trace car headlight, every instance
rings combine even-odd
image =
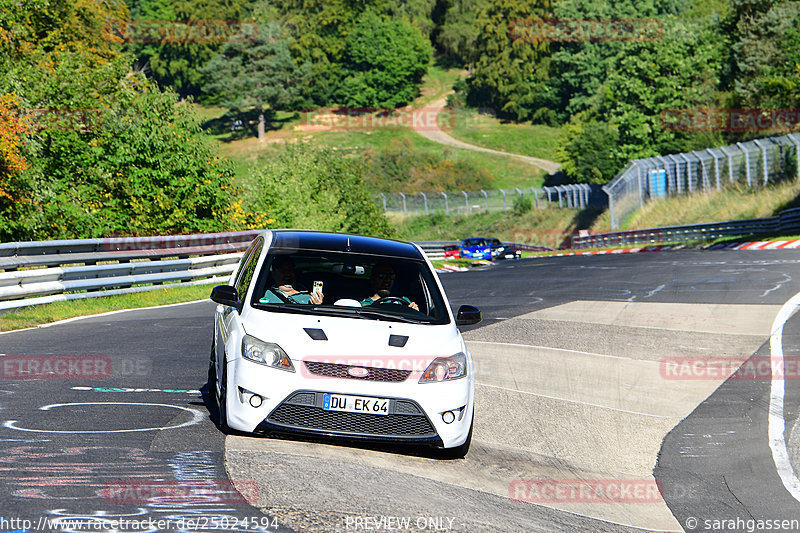
[[[496,250],[498,250],[498,252],[502,252],[506,249],[504,247],[500,247]]]
[[[462,353],[458,353],[449,357],[439,357],[429,364],[418,383],[429,383],[447,381],[453,380],[465,377],[467,372],[466,354]]]
[[[242,341],[242,356],[246,359],[261,364],[287,371],[294,372],[294,367],[289,357],[279,345],[262,341],[250,335],[245,335]]]

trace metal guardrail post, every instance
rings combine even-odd
[[[387,207],[386,198],[384,193],[380,193],[379,196],[381,197],[383,205],[383,210],[386,211],[387,211]]]
[[[484,190],[479,191],[484,195],[485,199],[486,212],[489,212],[488,195],[488,193]]]
[[[423,197],[424,202],[425,214],[428,215],[429,213],[427,197],[427,195],[423,192],[418,193]]]
[[[449,210],[448,197],[446,193],[444,192],[439,193],[442,194],[444,198],[445,202],[445,207],[446,215],[449,216]]]
[[[403,202],[403,211],[404,215],[407,215],[407,210],[406,195],[403,193],[401,192],[399,193],[402,198]]]
[[[467,192],[462,190],[461,193],[464,195],[465,199],[466,213],[469,214],[470,212],[469,198]]]
[[[506,192],[502,189],[499,189],[502,195],[503,199],[503,211],[507,210],[506,196]]]

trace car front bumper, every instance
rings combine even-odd
[[[396,442],[421,443],[448,448],[461,445],[467,438],[471,426],[474,392],[474,382],[472,376],[448,382],[419,384],[419,375],[412,375],[400,382],[370,381],[359,379],[346,379],[310,374],[302,361],[294,361],[296,372],[288,372],[238,358],[228,363],[228,393],[227,397],[228,423],[233,429],[253,433],[291,433],[340,437],[358,440]],[[322,408],[322,397],[326,393],[391,399],[388,415],[331,411]],[[457,410],[455,420],[447,425],[443,419],[443,413]],[[252,394],[258,395],[261,399],[251,403]]]

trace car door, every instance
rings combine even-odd
[[[227,360],[226,350],[231,334],[235,340],[243,337],[243,330],[241,322],[240,311],[231,306],[218,305],[216,311],[217,326],[219,334],[216,344],[216,362],[218,380],[223,374],[223,366]],[[263,246],[263,238],[258,236],[245,253],[244,259],[241,264],[233,285],[237,290],[240,299],[244,300],[253,277]]]

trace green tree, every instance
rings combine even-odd
[[[477,59],[475,46],[480,29],[477,23],[478,14],[488,5],[488,0],[452,0],[447,6],[442,24],[436,37],[436,46],[441,53],[465,65],[473,62]]]
[[[733,86],[737,100],[742,106],[761,108],[796,108],[800,103],[800,1],[781,1],[779,2],[763,2],[756,7],[744,2],[737,2],[739,9],[747,12],[749,16],[741,16],[737,24],[738,38],[732,48],[732,52],[737,74],[733,81]]]
[[[701,108],[714,108],[719,100],[718,85],[725,57],[712,22],[663,17],[664,33],[661,39],[632,43],[601,86],[589,109],[574,116],[565,130],[565,140],[560,153],[567,175],[576,182],[607,182],[630,159],[685,151],[696,147],[697,134],[682,132],[665,121],[664,112],[675,110],[695,110]]]
[[[324,148],[316,148],[306,144],[287,144],[278,157],[272,159],[256,172],[246,193],[244,206],[246,211],[253,213],[266,213],[273,222],[273,227],[289,227],[354,233],[377,236],[393,236],[393,230],[376,201],[370,196],[363,182],[361,163],[343,154]]]
[[[135,0],[131,4],[132,24],[119,26],[116,31],[120,36],[130,41],[129,45],[143,69],[163,86],[169,86],[183,96],[199,95],[205,80],[202,70],[240,26],[248,27],[252,22],[247,21],[249,0]]]
[[[467,100],[470,105],[495,109],[498,114],[518,120],[531,119],[547,113],[548,101],[552,96],[548,94],[547,79],[549,50],[548,44],[539,40],[526,38],[524,31],[520,34],[514,31],[551,14],[550,0],[490,0],[478,17],[479,34],[475,44],[476,61],[473,75],[468,79],[469,89]]]
[[[572,183],[602,184],[610,181],[625,163],[618,150],[619,134],[617,127],[595,120],[585,123],[580,120],[581,115],[576,115],[572,121],[564,127],[562,142],[559,149],[559,159],[563,162],[562,169]]]
[[[408,103],[418,95],[418,86],[427,70],[432,52],[429,42],[414,28],[404,21],[390,18],[368,11],[360,17],[347,37],[343,54],[343,78],[338,91],[338,98],[344,104],[351,107],[394,108]]]
[[[8,69],[0,71],[0,94],[17,94],[13,106],[18,108],[28,126],[14,141],[25,164],[14,171],[10,182],[12,193],[24,185],[25,197],[12,204],[0,202],[0,239],[11,240],[105,236],[112,233],[163,233],[225,229],[245,220],[236,208],[230,167],[216,155],[188,106],[179,103],[174,92],[162,92],[142,75],[129,72],[132,57],[122,53],[121,44],[100,31],[120,13],[115,2],[35,0],[29,3],[17,3],[1,12],[0,35],[14,35],[5,45],[13,57]],[[10,121],[7,130],[20,129]]]
[[[264,113],[265,107],[270,114],[277,110],[293,109],[302,103],[302,88],[306,82],[310,73],[310,67],[307,63],[299,68],[292,59],[288,42],[277,23],[259,24],[256,37],[250,42],[246,42],[242,39],[234,39],[225,44],[218,55],[202,71],[211,80],[204,88],[204,94],[231,109],[240,110],[255,107],[258,111],[258,140],[264,140],[266,118]]]

